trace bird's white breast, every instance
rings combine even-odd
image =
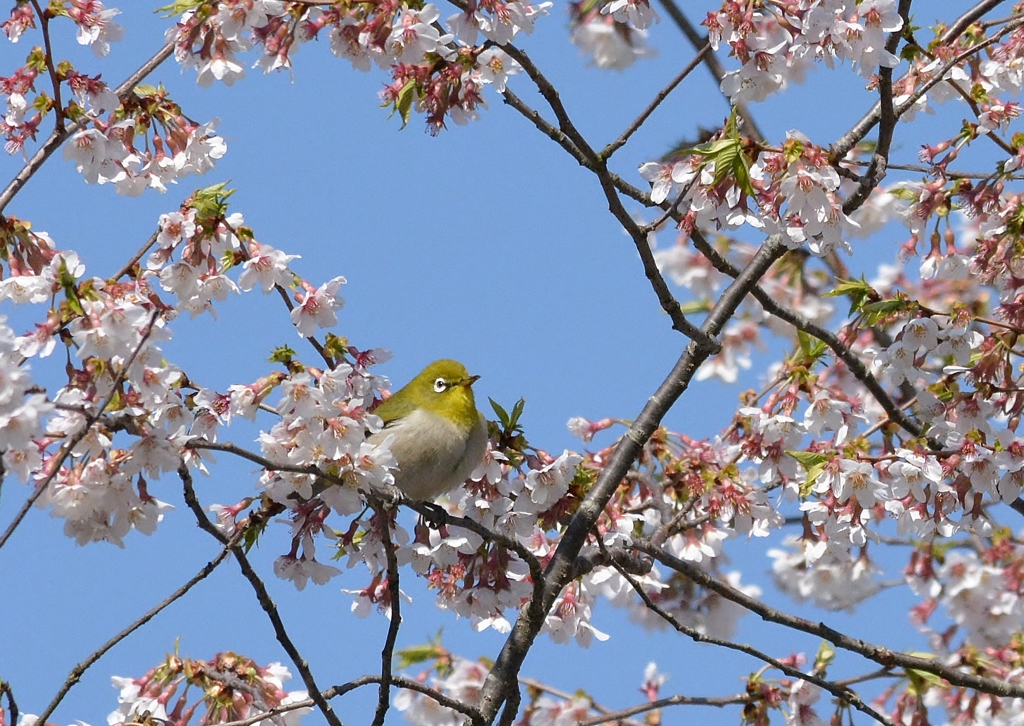
[[[395,485],[407,496],[418,501],[428,501],[461,485],[483,458],[487,439],[486,425],[481,415],[476,426],[467,433],[454,423],[439,415],[419,408],[409,415],[391,423],[382,431],[369,437],[371,442],[379,443],[390,435],[394,436],[391,448],[399,467],[395,474]]]

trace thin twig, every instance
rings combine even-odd
[[[687,336],[701,347],[717,354],[721,349],[721,343],[687,319],[656,264],[648,239],[648,234],[633,218],[625,208],[619,196],[617,185],[621,180],[609,172],[606,161],[590,147],[575,128],[557,94],[543,75],[521,51],[508,45],[505,50],[523,66],[539,88],[551,90],[547,93],[542,92],[559,121],[559,130],[555,128],[540,115],[508,90],[504,93],[506,102],[529,119],[543,132],[572,154],[580,164],[592,171],[599,180],[611,213],[630,236],[641,259],[645,275],[650,283],[662,308],[670,318],[673,329]]]
[[[606,161],[620,148],[625,145],[631,137],[647,120],[676,87],[707,57],[713,55],[710,44],[706,42],[698,51],[695,57],[662,89],[657,93],[652,101],[620,135],[616,140],[608,144],[598,155],[602,160]]]
[[[314,349],[325,363],[328,368],[334,368],[335,362],[328,354],[324,345],[317,340],[313,335],[309,335],[305,339]],[[291,299],[287,290],[280,283],[275,283],[274,288],[282,299],[285,306],[290,313],[293,311],[295,306]],[[220,222],[237,238],[241,239],[242,237],[226,219],[221,219]],[[251,259],[248,249],[245,245],[241,245],[240,250],[245,260]]]
[[[1020,698],[1024,697],[1024,685],[976,675],[948,666],[937,660],[904,654],[848,636],[822,623],[816,623],[775,609],[710,575],[697,566],[675,557],[660,548],[639,541],[635,544],[639,550],[648,553],[666,566],[693,580],[695,584],[710,590],[752,612],[767,621],[823,638],[837,647],[860,655],[887,669],[898,667],[926,672],[942,677],[952,685],[975,689],[997,696]]]
[[[685,36],[694,49],[701,49],[708,45],[709,41],[708,37],[699,31],[673,0],[660,0],[661,4],[673,21]],[[738,114],[743,121],[743,129],[748,136],[758,142],[763,142],[765,138],[748,107],[743,101],[734,103],[730,102],[731,106],[735,107]],[[726,74],[718,58],[712,51],[704,55],[705,65],[715,80],[719,90],[723,79]]]
[[[44,58],[53,91],[53,110],[55,114],[55,131],[64,132],[66,117],[62,101],[61,82],[59,78],[53,61],[54,57],[49,29],[50,16],[45,13],[37,0],[31,0],[31,4],[40,20],[40,29],[44,46]]]
[[[56,128],[31,158],[0,193],[0,215],[10,202],[46,161],[63,143],[69,136],[82,128],[89,120],[85,119],[69,125],[63,129]],[[172,54],[174,48],[173,43],[168,43],[121,84],[114,92],[122,101],[136,85]]]
[[[8,710],[10,715],[7,723],[14,724],[19,724],[19,710],[15,700],[12,687],[7,681],[0,680],[0,698],[6,697],[8,705]]]
[[[942,175],[950,179],[969,179],[988,180],[996,178],[1001,178],[1013,181],[1020,181],[1024,180],[1024,176],[1020,175],[1006,174],[1001,175],[993,172],[984,173],[960,172],[948,170],[941,170]],[[920,165],[891,163],[888,167],[891,170],[909,171],[929,175],[934,174],[940,170],[930,167]],[[855,160],[848,163],[860,163]]]
[[[262,580],[252,566],[243,550],[237,543],[232,545],[227,538],[206,516],[194,490],[191,473],[183,464],[176,470],[183,484],[186,504],[193,513],[199,526],[219,542],[228,546],[243,574],[255,593],[259,604],[271,622],[277,640],[291,659],[315,704],[324,716],[330,726],[342,726],[342,723],[320,691],[308,663],[298,650],[288,634],[280,615]]]
[[[151,237],[142,246],[127,262],[117,273],[113,275],[110,279],[117,280],[131,272],[132,268],[137,264],[149,249],[155,244],[161,231],[158,229],[152,233]]]
[[[425,517],[433,518],[439,526],[454,526],[473,532],[485,540],[494,542],[515,553],[528,567],[536,588],[538,582],[543,589],[544,575],[544,568],[540,561],[532,551],[516,539],[488,529],[483,525],[470,518],[451,514],[444,509],[439,510],[417,501],[402,497],[399,502]]]
[[[502,94],[505,103],[517,111],[531,122],[543,133],[569,153],[580,165],[589,169],[593,169],[593,162],[577,148],[565,133],[550,123],[537,111],[518,98],[512,91],[507,88]]]
[[[565,701],[572,701],[576,695],[561,690],[533,678],[525,677],[519,677],[519,683],[529,689],[533,689],[539,692],[550,694]],[[588,700],[590,704],[590,708],[598,713],[603,715],[612,713],[611,709],[605,707],[601,705],[588,696]]]
[[[693,697],[677,695],[660,699],[647,703],[617,711],[578,722],[577,726],[595,726],[606,723],[613,722],[619,723],[631,716],[677,705],[686,705],[709,706],[721,708],[731,705],[739,705],[752,703],[758,700],[753,694],[739,694],[734,696],[722,697]]]
[[[387,565],[387,584],[390,601],[389,627],[381,655],[381,677],[378,696],[378,703],[372,726],[383,726],[386,715],[389,708],[393,674],[392,670],[394,649],[401,623],[401,596],[398,565],[394,545],[390,536],[390,519],[383,507],[375,507],[380,529],[381,541],[385,552]]]
[[[135,631],[153,619],[156,615],[189,592],[193,587],[211,574],[225,559],[230,551],[229,545],[225,545],[221,552],[209,562],[195,575],[160,603],[107,641],[89,656],[72,669],[55,697],[40,715],[38,723],[44,724],[49,717],[59,705],[67,694],[79,681],[86,671],[111,649]]]
[[[275,462],[232,443],[211,442],[205,439],[191,439],[184,444],[184,448],[225,452],[246,459],[270,471],[276,471],[308,475],[314,477],[321,478],[334,484],[344,484],[341,480],[322,471],[314,465],[297,465]]]
[[[628,581],[631,586],[644,602],[645,606],[671,625],[674,629],[698,643],[703,642],[744,653],[764,662],[793,678],[806,681],[826,690],[842,702],[847,703],[875,720],[888,726],[896,726],[892,720],[864,703],[857,693],[848,688],[839,686],[817,675],[805,673],[750,646],[708,636],[695,629],[681,623],[669,613],[657,605],[643,589],[637,581],[622,569],[616,567],[622,577]]]
[[[451,709],[468,717],[474,726],[484,726],[479,720],[479,714],[473,709],[416,680],[401,675],[392,675],[391,680],[393,686],[423,694],[434,700],[440,705]],[[249,726],[297,710],[310,708],[316,705],[313,698],[307,698],[273,708],[241,720],[225,722],[217,726]],[[382,679],[380,675],[366,675],[327,689],[321,694],[324,699],[332,699],[346,694],[362,687],[381,683]]]

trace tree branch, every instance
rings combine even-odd
[[[893,85],[892,81],[893,69],[889,67],[880,67],[878,75],[879,105],[879,128],[877,144],[869,166],[863,175],[857,189],[848,197],[843,206],[843,211],[848,214],[854,210],[860,208],[884,177],[886,172],[894,130],[899,118],[894,109],[893,100]],[[909,27],[910,20],[909,15],[912,0],[900,0],[899,12],[904,28]],[[901,31],[890,33],[885,44],[885,50],[891,54],[895,54],[901,37]]]
[[[10,202],[53,153],[69,136],[82,128],[88,120],[87,119],[62,128],[56,128],[26,164],[15,176],[0,194],[0,215]],[[169,43],[162,48],[148,61],[126,79],[114,92],[122,101],[136,85],[172,54],[174,45]]]
[[[379,688],[378,703],[372,726],[383,726],[386,715],[390,705],[390,695],[393,677],[392,668],[394,649],[401,623],[401,597],[398,565],[394,546],[389,533],[390,520],[385,510],[381,507],[375,509],[379,522],[382,544],[386,555],[387,567],[388,589],[390,601],[390,614],[388,631],[381,656],[381,678]]]
[[[629,708],[605,714],[579,722],[576,726],[597,726],[604,723],[619,722],[632,716],[675,705],[688,705],[709,706],[721,708],[731,705],[739,705],[751,703],[756,700],[754,696],[747,694],[740,694],[735,696],[723,697],[692,697],[677,695],[653,701]]]
[[[279,613],[262,580],[255,571],[241,547],[237,543],[232,544],[217,527],[212,524],[204,512],[195,492],[191,474],[183,464],[176,470],[183,484],[186,504],[193,513],[199,526],[219,542],[228,547],[256,595],[258,602],[270,620],[278,642],[290,657],[314,702],[325,718],[330,726],[342,726],[342,722],[334,712],[329,702],[325,699],[316,683],[308,663],[300,653],[288,634]]]
[[[571,575],[573,562],[579,554],[591,529],[622,479],[668,411],[687,388],[697,369],[709,356],[711,352],[692,341],[666,379],[651,397],[627,432],[620,440],[598,478],[572,517],[547,568],[547,585],[542,612],[547,612]],[[486,720],[492,720],[506,696],[507,684],[514,683],[524,660],[543,624],[544,618],[527,611],[519,616],[484,685],[481,701],[481,712]],[[781,255],[785,249],[779,236],[772,236],[761,248],[742,272],[723,294],[700,328],[708,336],[717,335],[734,313],[751,287]]]
[[[858,694],[847,687],[839,686],[814,674],[805,674],[796,668],[786,664],[750,646],[708,636],[679,622],[676,618],[656,604],[633,577],[619,567],[615,566],[622,577],[628,581],[647,607],[668,623],[678,632],[689,637],[696,642],[703,642],[747,654],[777,669],[791,677],[811,683],[829,692],[841,702],[847,703],[885,726],[895,726],[892,720],[865,704]]]
[[[646,121],[670,94],[692,71],[703,60],[709,57],[713,57],[710,44],[705,42],[702,46],[698,46],[697,54],[663,89],[659,91],[651,102],[621,134],[616,140],[608,144],[598,155],[601,160],[606,161],[620,148],[625,145],[630,138]]]
[[[636,222],[624,207],[618,195],[617,189],[622,180],[608,171],[606,160],[592,150],[579,135],[556,94],[549,102],[553,111],[560,120],[560,129],[556,129],[510,91],[506,90],[505,95],[506,102],[530,120],[543,132],[566,150],[583,166],[594,172],[600,183],[611,213],[630,236],[640,256],[645,275],[652,286],[661,306],[672,322],[672,328],[685,335],[713,353],[721,351],[721,345],[713,336],[709,336],[685,317],[678,302],[672,294],[654,259],[648,240],[648,235]],[[511,46],[503,46],[515,60],[519,60],[518,54],[523,57],[527,71],[539,88],[547,88],[551,85],[535,66],[519,51]]]
[[[393,674],[390,680],[392,685],[403,689],[415,691],[435,700],[438,704],[451,709],[468,717],[472,723],[479,724],[479,714],[473,709],[460,702],[445,695],[439,691],[408,677]],[[217,726],[249,726],[297,710],[314,707],[316,703],[312,697],[276,707],[241,720],[224,722]],[[378,675],[366,675],[343,684],[331,687],[321,693],[322,698],[329,700],[346,694],[364,686],[382,683],[382,678]]]
[[[151,620],[163,610],[189,592],[193,587],[211,574],[225,560],[230,550],[226,543],[221,552],[194,576],[161,602],[134,622],[109,639],[95,651],[71,670],[55,697],[39,716],[39,723],[44,724],[49,717],[59,705],[70,690],[76,685],[87,670],[113,647]]]
[[[655,557],[658,561],[702,586],[760,616],[763,620],[823,638],[837,647],[860,655],[880,665],[887,670],[896,667],[922,671],[942,677],[952,685],[975,689],[997,696],[1020,698],[1024,697],[1024,686],[960,671],[935,660],[907,655],[848,636],[822,623],[817,623],[774,609],[719,580],[690,563],[675,557],[661,549],[638,541],[637,548]]]
[[[676,25],[695,49],[701,49],[709,45],[709,38],[700,32],[697,27],[693,25],[674,0],[659,0],[662,6]],[[743,129],[751,138],[758,142],[763,142],[765,137],[759,128],[752,113],[744,102],[733,103],[729,102],[731,106],[735,107],[744,124]],[[720,88],[722,80],[726,74],[715,52],[704,53],[704,63]]]
[[[880,121],[882,112],[881,103],[876,103],[870,111],[863,117],[842,137],[830,149],[830,153],[835,160],[843,159],[855,145],[864,139],[874,126]],[[975,46],[946,64],[932,76],[932,80],[920,88],[895,110],[897,115],[901,115],[927,91],[942,80],[948,70],[964,59],[986,47],[1013,28],[1007,26],[990,39]],[[959,36],[979,18],[1007,0],[983,0],[953,23],[940,38],[941,44],[947,44]]]
[[[114,380],[109,393],[99,406],[88,416],[82,428],[62,445],[59,451],[48,463],[50,470],[46,477],[37,483],[35,491],[28,497],[8,527],[0,537],[0,549],[7,542],[35,503],[58,474],[63,463],[99,419],[118,393],[119,389],[135,359],[150,337],[155,323],[160,314],[159,311],[154,311],[138,345],[121,367]]]

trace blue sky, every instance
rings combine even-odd
[[[7,210],[81,254],[90,273],[106,278],[151,234],[159,214],[173,211],[194,188],[225,181],[237,190],[231,201],[262,242],[303,257],[293,267],[315,285],[340,274],[348,278],[337,332],[361,348],[386,347],[395,357],[380,369],[398,386],[435,357],[456,357],[482,377],[476,388],[484,414],[488,396],[507,406],[524,396],[526,435],[534,445],[554,452],[581,446],[564,428],[568,417],[634,417],[687,344],[673,332],[645,278],[631,242],[610,216],[596,180],[492,93],[480,121],[430,137],[416,116],[405,130],[378,105],[384,74],[355,72],[323,43],[309,43],[294,58],[294,70],[264,76],[257,70],[233,87],[196,88],[193,74],[166,63],[149,80],[165,84],[189,116],[201,122],[217,117],[229,153],[208,176],[135,199],[117,197],[111,187],[87,187],[70,164],[54,157]],[[181,501],[176,479],[153,485],[157,496],[178,506],[151,538],[133,532],[124,551],[105,544],[77,548],[45,513],[36,509],[0,555],[7,591],[0,605],[0,677],[11,681],[22,710],[39,712],[73,666],[113,633],[163,598],[216,553],[215,543],[196,529]],[[140,675],[180,640],[180,652],[202,658],[232,648],[262,661],[286,660],[247,586],[232,562],[93,667],[52,719],[64,725],[78,718],[96,726],[117,705],[110,675]],[[594,623],[613,637],[589,650],[541,643],[523,672],[570,692],[582,687],[613,708],[634,704],[644,664],[653,659],[672,676],[665,693],[724,695],[742,691],[740,677],[760,664],[674,638],[649,637],[604,603],[598,606]],[[581,132],[599,146],[614,138],[691,56],[691,49],[666,19],[652,29],[651,42],[660,54],[620,73],[591,68],[569,42],[565,5],[558,4],[520,44],[555,84]],[[299,593],[271,575],[271,562],[286,546],[285,527],[272,528],[254,556],[323,687],[374,670],[386,625],[383,617],[356,620],[339,588],[365,585],[361,571]],[[205,385],[218,390],[265,375],[270,350],[287,343],[309,358],[277,297],[251,294],[218,305],[218,317],[177,321],[166,355]],[[871,106],[873,98],[850,68],[812,73],[807,84],[753,108],[768,138],[777,142],[793,127],[826,146]],[[635,169],[701,127],[718,128],[729,108],[701,68],[677,90],[612,164],[630,183],[643,184]],[[69,29],[57,34],[59,53],[115,85],[159,47],[168,22],[152,12],[159,3],[131,0],[120,7],[127,36],[102,63],[78,48]],[[400,646],[422,642],[444,627],[446,645],[466,657],[495,656],[503,639],[435,610],[431,596],[405,578],[417,602],[406,610]],[[665,422],[693,436],[711,436],[732,417],[738,393],[758,382],[756,370],[731,387],[712,380],[693,386]],[[252,467],[223,457],[213,476],[198,483],[205,503],[231,503],[254,490]],[[768,585],[765,542],[732,543],[728,550],[747,581],[761,583],[771,604],[788,605]],[[739,639],[783,656],[794,650],[816,651],[814,640],[766,628],[746,618]],[[869,639],[877,638],[876,621],[906,612],[902,594],[855,615],[828,616],[828,622]],[[871,271],[880,259],[893,258],[897,233],[858,243],[853,269]],[[376,697],[370,691],[335,703],[344,720],[363,723]],[[7,524],[28,490],[8,480],[0,498],[0,523]],[[935,122],[926,118],[897,133],[897,155],[908,161],[916,155],[914,135]],[[0,46],[0,74],[20,63],[34,38]],[[541,102],[521,75],[509,87],[537,108]],[[20,166],[18,157],[0,159],[0,175],[9,179]],[[59,386],[60,364],[53,373],[35,369],[41,383]],[[240,427],[231,437],[244,446],[256,432]],[[927,3],[937,15],[963,3]]]

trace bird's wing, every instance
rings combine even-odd
[[[396,396],[393,396],[380,404],[373,412],[383,420],[386,428],[394,422],[407,416],[413,412],[416,408],[412,402],[404,398]]]

